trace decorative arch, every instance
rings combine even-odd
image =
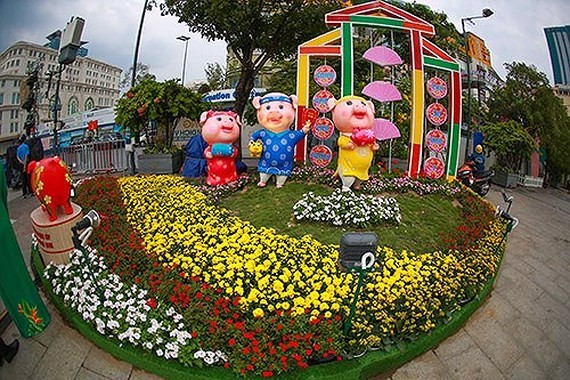
[[[429,68],[449,72],[450,80],[449,103],[449,131],[445,169],[445,174],[450,181],[454,179],[458,166],[461,130],[461,78],[459,65],[455,59],[427,39],[436,35],[433,25],[410,13],[385,2],[378,0],[337,10],[326,15],[325,20],[328,26],[339,27],[298,46],[297,92],[299,103],[297,114],[297,129],[301,129],[304,123],[303,116],[309,105],[310,58],[315,57],[320,58],[330,56],[340,57],[341,61],[341,96],[352,95],[354,89],[353,64],[354,60],[353,51],[353,27],[380,28],[408,33],[410,39],[411,59],[411,97],[412,103],[409,152],[408,157],[408,176],[416,178],[422,170],[422,161],[425,132],[425,68]],[[306,145],[297,151],[296,159],[303,161],[306,155]]]

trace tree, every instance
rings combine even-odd
[[[516,120],[534,138],[538,140],[546,155],[546,172],[556,179],[566,173],[570,173],[570,156],[567,148],[570,144],[570,119],[561,101],[554,93],[545,74],[537,71],[534,65],[529,66],[523,63],[514,62],[505,65],[508,71],[505,86],[496,90],[491,96],[488,102],[490,121]]]
[[[496,155],[497,169],[506,171],[512,173],[516,173],[520,167],[522,160],[528,160],[530,156],[536,149],[536,143],[532,137],[522,126],[519,122],[511,120],[510,121],[494,123],[483,126],[482,130],[485,136],[485,144],[487,148],[493,151]]]
[[[225,68],[218,63],[207,63],[205,69],[206,77],[209,89],[209,91],[213,91],[218,90],[225,88],[227,81],[226,76],[226,72]]]
[[[128,131],[134,134],[138,133],[148,125],[149,121],[154,120],[157,124],[157,131],[155,141],[156,151],[169,151],[172,146],[173,131],[180,117],[186,117],[197,120],[202,112],[207,109],[207,104],[201,101],[201,96],[183,86],[176,80],[171,80],[160,82],[147,78],[126,93],[118,102],[116,109],[117,113],[116,122]]]
[[[193,0],[189,1],[167,0],[161,6],[162,13],[177,16],[180,22],[187,24],[190,32],[199,33],[208,40],[224,40],[241,65],[239,81],[236,88],[236,101],[233,109],[241,115],[249,98],[250,91],[254,88],[254,79],[266,63],[292,56],[296,53],[298,45],[326,31],[324,20],[325,14],[341,6],[339,0],[300,0],[282,1],[278,0],[218,1]]]
[[[135,85],[139,84],[145,79],[150,79],[155,80],[156,76],[150,73],[150,69],[148,65],[139,62],[137,65],[137,70],[135,80]],[[119,84],[120,89],[127,90],[131,87],[132,76],[133,72],[133,67],[131,66],[128,72],[123,73],[122,77]]]

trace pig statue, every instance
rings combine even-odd
[[[50,221],[55,221],[57,218],[57,208],[62,205],[65,214],[69,215],[73,213],[73,208],[70,202],[72,183],[68,168],[64,161],[60,157],[56,156],[55,157],[45,158],[39,161],[33,161],[28,165],[27,171],[30,176],[30,181],[32,190],[40,202],[42,210],[47,213]]]
[[[294,120],[298,101],[295,95],[288,96],[282,93],[275,92],[266,94],[262,97],[257,96],[251,101],[257,112],[257,119],[263,128],[254,132],[251,136],[250,145],[259,139],[263,146],[258,165],[258,171],[260,175],[259,187],[265,187],[272,174],[276,176],[276,187],[280,189],[291,174],[293,167],[294,147],[303,138],[310,129],[310,125],[305,125],[302,130],[289,130]]]
[[[338,140],[339,152],[338,159],[337,174],[340,178],[342,182],[342,191],[349,191],[354,184],[355,190],[359,188],[361,182],[369,178],[368,171],[371,165],[373,157],[373,151],[379,148],[373,133],[372,128],[375,120],[373,103],[360,97],[350,95],[337,100],[330,98],[327,104],[332,111],[333,122],[340,133]]]
[[[220,186],[237,180],[237,172],[235,162],[239,150],[232,144],[238,139],[240,131],[240,125],[239,116],[233,112],[229,111],[218,111],[211,110],[201,114],[200,120],[202,127],[202,136],[208,145],[204,152],[204,156],[207,162],[207,176],[206,183],[211,186]]]

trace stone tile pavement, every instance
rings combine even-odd
[[[511,233],[506,254],[491,296],[458,332],[435,348],[397,369],[375,378],[396,380],[413,379],[562,379],[570,379],[570,196],[565,190],[517,188],[507,190],[508,194],[514,196],[512,214],[520,219],[520,225]],[[18,336],[21,342],[20,351],[13,361],[0,367],[0,379],[40,379],[44,380],[89,379],[157,379],[159,378],[118,360],[95,346],[63,322],[49,302],[52,321],[46,330],[33,338],[22,339],[12,323],[1,335],[7,343]],[[11,193],[9,199],[10,216],[25,258],[29,262],[30,233],[29,214],[37,205],[35,198],[22,199],[20,193]],[[487,198],[494,204],[502,204],[500,188],[494,187]]]

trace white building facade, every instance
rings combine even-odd
[[[50,110],[50,104],[55,98],[55,91],[57,75],[52,75],[51,83],[47,80],[49,72],[55,73],[58,69],[58,51],[49,47],[27,42],[18,41],[0,54],[0,155],[23,133],[27,115],[27,111],[21,108],[29,89],[26,83],[29,72],[29,67],[36,65],[40,66],[36,95],[38,116],[39,122],[48,122],[53,120],[53,114]],[[119,83],[122,72],[121,68],[87,57],[78,56],[74,63],[65,66],[61,76],[59,92],[59,102],[61,109],[58,114],[58,119],[91,110],[113,107],[118,99],[120,92]]]

